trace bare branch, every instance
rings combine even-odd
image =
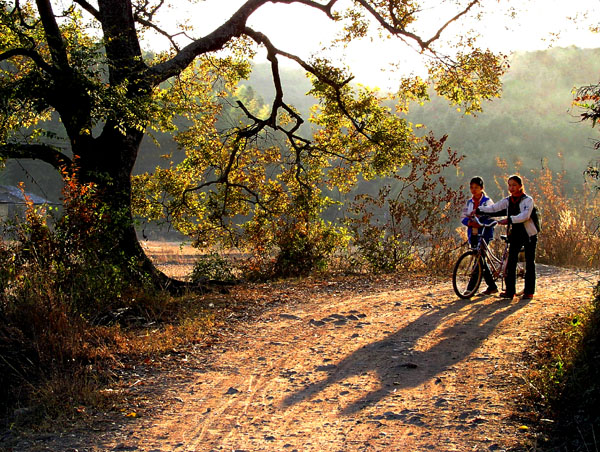
[[[174,35],[171,35],[150,21],[138,15],[134,16],[134,20],[142,25],[143,25],[154,30],[158,33],[166,37],[176,51],[179,51],[180,49],[176,43],[173,38],[182,33],[178,33]]]
[[[151,84],[156,85],[169,78],[178,74],[190,64],[198,56],[205,53],[219,50],[234,37],[238,37],[242,34],[246,21],[251,14],[269,0],[249,0],[228,20],[211,33],[206,36],[191,43],[182,49],[171,59],[167,61],[156,65],[147,71],[147,76]]]
[[[429,46],[440,37],[443,31],[451,24],[467,13],[477,4],[479,4],[480,0],[472,0],[464,9],[449,20],[429,39],[425,40],[414,33],[407,30],[403,27],[399,27],[395,20],[392,25],[366,0],[355,0],[363,7],[374,17],[383,28],[393,35],[400,35],[414,40],[419,46],[423,50],[429,49]],[[391,14],[393,18],[395,15]]]
[[[324,5],[312,0],[271,0],[272,3],[281,3],[286,4],[299,3],[322,11],[331,19],[333,19],[332,8],[336,4],[338,0],[331,0],[326,4]]]
[[[183,48],[171,59],[165,62],[158,64],[147,71],[147,76],[151,84],[156,85],[169,78],[178,74],[192,62],[199,55],[219,50],[233,38],[241,36],[244,32],[248,18],[257,10],[266,3],[281,3],[286,4],[299,3],[322,11],[333,19],[332,8],[338,0],[330,0],[326,5],[310,0],[247,0],[228,20],[211,33],[202,38],[196,40]],[[288,55],[280,53],[287,57]]]
[[[90,3],[85,0],[74,0],[74,2],[78,4],[85,10],[98,20],[100,20],[100,15],[99,11],[95,8]]]
[[[427,48],[429,45],[440,37],[442,32],[452,23],[456,21],[461,17],[469,12],[472,7],[479,3],[480,0],[473,0],[467,7],[445,23],[436,33],[435,35],[424,43]]]
[[[134,17],[142,17],[149,21],[152,21],[154,16],[165,4],[165,0],[160,0],[154,7],[150,8],[150,2],[146,0],[141,4],[136,6],[134,14]]]

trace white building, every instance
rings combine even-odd
[[[13,186],[0,185],[0,221],[13,220],[22,216],[25,210],[26,204],[25,196],[31,200],[35,206],[50,205],[55,204],[35,194],[27,193],[24,194],[20,188]]]

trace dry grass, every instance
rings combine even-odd
[[[205,253],[201,250],[197,249],[186,243],[159,241],[143,241],[141,243],[146,253],[160,270],[172,277],[184,280],[188,278],[197,259]]]
[[[547,336],[537,344],[537,348],[527,357],[527,361],[532,363],[526,377],[526,388],[527,400],[532,404],[537,415],[536,429],[540,430],[539,442],[534,449],[546,451],[587,452],[598,449],[600,443],[597,436],[600,431],[600,368],[598,350],[598,342],[600,338],[600,297],[583,307],[569,316],[556,319]]]

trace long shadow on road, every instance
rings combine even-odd
[[[282,407],[286,408],[311,398],[328,387],[352,377],[375,372],[380,382],[380,388],[367,394],[344,409],[341,414],[350,415],[377,403],[395,390],[416,387],[439,375],[460,361],[471,355],[504,319],[526,306],[528,301],[523,300],[516,302],[484,299],[480,302],[455,301],[440,309],[434,309],[422,315],[412,322],[381,340],[367,345],[355,351],[329,370],[329,377],[311,384],[288,396],[282,403]],[[418,342],[430,334],[434,344],[424,351]],[[392,358],[399,355],[410,356],[406,361]]]

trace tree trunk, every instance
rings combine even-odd
[[[131,174],[144,133],[136,131],[124,135],[108,123],[102,134],[93,141],[92,148],[74,152],[77,178],[81,184],[93,183],[97,190],[99,201],[106,212],[104,216],[106,221],[99,230],[102,237],[95,237],[94,243],[100,243],[103,248],[101,255],[115,261],[131,279],[133,284],[150,280],[155,288],[177,292],[187,288],[192,288],[191,284],[171,278],[159,271],[145,253],[137,237],[131,206],[131,197],[132,193]]]

